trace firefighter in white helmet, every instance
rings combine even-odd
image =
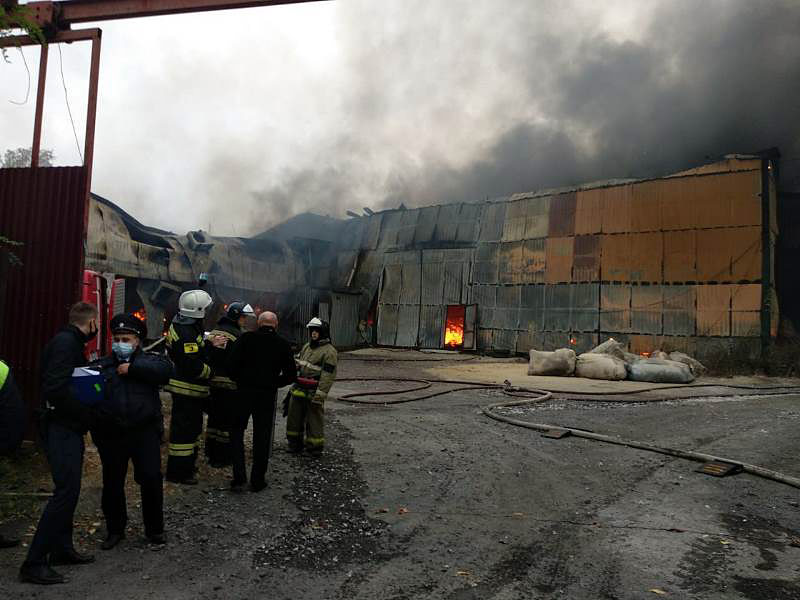
[[[203,401],[210,396],[209,382],[213,372],[209,364],[209,351],[204,341],[203,320],[207,309],[213,301],[210,295],[203,290],[195,289],[183,293],[179,300],[179,311],[171,323],[166,341],[167,351],[175,366],[175,376],[164,389],[172,393],[172,408],[170,428],[170,438],[166,476],[168,481],[190,485],[196,484],[195,467],[198,440],[202,432],[203,420]]]
[[[335,380],[338,360],[338,353],[331,343],[328,324],[315,316],[307,325],[309,333],[309,342],[305,344],[296,359],[298,374],[297,382],[290,392],[287,419],[287,438],[290,452],[301,453],[304,448],[313,456],[321,455],[324,445],[324,403]]]

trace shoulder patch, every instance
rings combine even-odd
[[[332,373],[335,371],[336,367],[335,365],[330,364],[326,362],[326,363],[323,364],[323,371],[330,373]]]
[[[192,353],[196,353],[199,351],[199,347],[197,343],[184,343],[183,350],[184,348],[184,353],[188,354]]]

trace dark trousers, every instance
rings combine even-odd
[[[49,422],[43,432],[43,440],[50,466],[55,489],[42,514],[34,537],[31,543],[25,563],[27,565],[42,565],[47,563],[48,554],[69,551],[73,549],[72,535],[74,514],[80,494],[84,449],[84,436],[55,422]]]
[[[124,534],[127,523],[127,503],[125,493],[125,486],[129,460],[134,464],[134,479],[140,487],[142,513],[145,535],[150,536],[163,533],[164,528],[163,509],[163,486],[161,468],[160,443],[160,433],[157,423],[133,429],[102,432],[93,432],[92,437],[101,458],[103,479],[102,498],[101,504],[109,534]]]
[[[172,407],[170,427],[170,438],[166,476],[170,480],[182,480],[194,477],[198,439],[202,432],[203,416],[203,399],[172,393]]]
[[[235,413],[235,420],[231,438],[232,446],[234,483],[241,484],[247,482],[245,462],[244,434],[251,416],[253,421],[252,437],[253,441],[253,463],[251,468],[250,479],[251,485],[264,483],[271,452],[275,418],[276,390],[239,390]]]
[[[237,397],[237,391],[231,389],[211,387],[211,397],[206,405],[207,420],[205,442],[205,456],[212,465],[231,465],[231,454],[230,433],[233,423],[233,407]]]

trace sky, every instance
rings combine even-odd
[[[252,235],[305,210],[342,218],[346,210],[379,209],[501,197],[512,193],[619,177],[646,177],[667,173],[733,153],[779,146],[784,156],[784,182],[800,189],[800,6],[795,0],[669,0],[596,2],[569,0],[339,0],[208,13],[104,22],[92,190],[118,204],[145,224],[180,232],[199,228],[218,235]],[[43,145],[55,152],[57,164],[80,164],[85,126],[90,46],[86,42],[50,49]],[[8,64],[0,64],[0,150],[30,145],[39,50],[10,51]]]

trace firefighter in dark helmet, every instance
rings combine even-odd
[[[210,395],[209,381],[213,374],[209,364],[210,344],[206,345],[204,339],[203,319],[207,308],[212,304],[212,298],[206,291],[196,289],[185,292],[179,298],[179,311],[171,323],[166,340],[167,352],[175,367],[175,375],[164,389],[172,393],[172,407],[170,429],[170,438],[166,476],[167,481],[190,485],[196,485],[195,466],[199,438],[202,432],[203,418],[203,403]]]
[[[208,416],[205,441],[205,453],[210,465],[219,469],[232,464],[230,436],[234,408],[237,396],[237,385],[229,376],[227,364],[234,345],[244,330],[250,329],[251,322],[256,317],[251,305],[237,301],[229,304],[226,313],[219,321],[216,327],[209,334],[210,339],[221,339],[222,343],[211,347],[211,357],[214,374],[210,381],[211,395],[206,408]]]
[[[290,452],[299,453],[305,448],[313,457],[321,455],[324,445],[324,403],[335,380],[338,360],[338,353],[331,343],[328,324],[315,316],[307,325],[309,333],[309,342],[304,345],[296,359],[298,374],[297,382],[290,391],[286,433]]]

